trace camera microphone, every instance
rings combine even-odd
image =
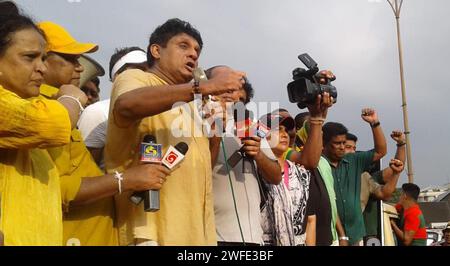
[[[143,140],[141,144],[141,157],[140,161],[144,163],[151,163],[160,164],[162,157],[162,145],[156,143],[156,138],[152,135],[146,135]],[[145,199],[145,204],[148,205],[148,210],[155,211],[159,210],[159,190],[148,190],[146,191],[136,192],[131,195],[130,199],[133,203],[137,205]]]

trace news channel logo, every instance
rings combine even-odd
[[[166,156],[166,159],[165,159],[167,163],[172,164],[175,162],[176,162],[176,161],[179,156],[178,154],[173,151],[169,151],[171,152]]]
[[[144,162],[157,163],[161,162],[162,158],[162,145],[160,144],[147,143],[143,143],[142,145],[141,143],[141,161]]]

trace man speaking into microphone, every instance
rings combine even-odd
[[[189,145],[189,151],[179,167],[172,170],[160,192],[160,210],[155,212],[145,212],[142,207],[131,202],[128,195],[121,195],[116,198],[117,223],[120,231],[120,244],[125,245],[216,245],[211,174],[211,163],[209,149],[209,141],[206,135],[195,135],[192,126],[194,119],[188,115],[190,123],[180,125],[180,129],[191,133],[182,137],[173,136],[172,131],[173,122],[179,117],[185,115],[187,108],[192,114],[196,111],[193,106],[194,94],[215,95],[239,90],[242,86],[245,73],[228,69],[212,76],[208,81],[192,82],[194,68],[198,67],[198,61],[203,45],[200,33],[187,22],[177,19],[171,19],[155,29],[150,38],[147,53],[150,69],[146,71],[133,69],[123,72],[114,82],[111,97],[111,104],[105,153],[105,165],[108,172],[120,171],[139,163],[138,146],[146,134],[153,134],[166,152],[167,147],[183,141]],[[173,106],[179,102],[189,103],[182,106]]]

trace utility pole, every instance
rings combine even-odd
[[[404,77],[403,56],[403,52],[400,31],[400,16],[401,8],[404,0],[387,0],[391,7],[394,13],[396,19],[397,35],[398,49],[399,55],[400,75],[401,83],[402,103],[404,126],[404,131],[406,138],[407,165],[407,170],[408,180],[409,184],[414,182],[414,178],[412,161],[411,152],[410,133],[409,129],[408,116],[406,96],[405,82]]]

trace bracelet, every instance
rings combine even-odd
[[[325,123],[325,118],[317,117],[311,117],[310,116],[309,121],[313,122],[314,121],[319,121],[323,123],[324,121]]]
[[[399,147],[406,145],[406,142],[401,142],[403,143],[397,143],[396,146]]]
[[[73,100],[77,102],[79,106],[80,111],[79,114],[81,114],[84,110],[84,108],[79,100],[80,99],[70,95],[63,95],[61,96],[57,99],[58,101],[63,98],[68,98]]]
[[[311,120],[309,124],[312,125],[318,125],[322,126],[323,124],[323,122],[316,121],[312,121],[311,123]]]
[[[373,124],[370,124],[371,128],[375,128],[379,126],[380,126],[380,122],[379,121]]]
[[[339,240],[342,240],[349,241],[349,237],[345,236],[341,236],[343,237],[339,237]]]
[[[312,125],[321,125],[325,122],[325,118],[316,117],[313,117],[309,118],[309,123]]]
[[[119,194],[123,193],[122,192],[122,185],[123,177],[123,173],[119,173],[118,171],[115,171],[114,176],[115,179],[117,179],[118,185]]]

